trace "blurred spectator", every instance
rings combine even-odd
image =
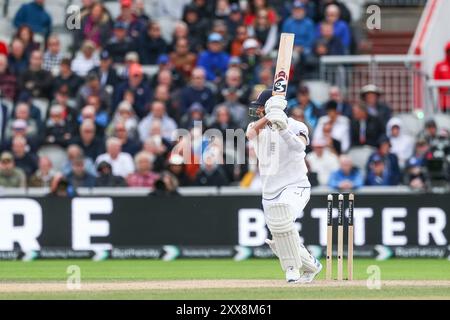
[[[350,11],[344,3],[343,1],[331,0],[323,0],[319,1],[319,5],[317,6],[318,14],[318,21],[323,20],[325,17],[326,13],[326,9],[329,5],[333,4],[337,6],[338,6],[340,13],[340,18],[348,24],[351,24],[352,20],[351,12]]]
[[[228,0],[217,0],[216,2],[214,16],[216,17],[214,18],[220,20],[224,20],[227,18],[231,11],[230,5]]]
[[[345,53],[350,53],[351,37],[351,31],[348,23],[340,19],[341,14],[339,6],[331,4],[326,7],[325,12],[324,22],[330,23],[333,27],[333,35],[338,39],[339,39],[345,49]],[[317,37],[320,37],[320,31],[321,25],[317,25]]]
[[[66,176],[72,171],[72,164],[75,159],[79,158],[83,158],[84,160],[84,166],[87,172],[91,175],[96,175],[96,168],[93,161],[88,157],[84,157],[84,153],[80,146],[79,146],[75,144],[72,144],[68,146],[67,151],[67,158],[68,158],[67,162],[63,165],[62,169],[62,173]]]
[[[8,65],[10,70],[14,75],[19,76],[21,73],[26,71],[28,67],[28,57],[25,52],[25,47],[23,41],[19,39],[13,39],[11,44],[11,48],[10,52],[8,56]]]
[[[243,42],[243,53],[241,57],[240,56],[241,61],[241,65],[242,73],[244,76],[244,82],[249,85],[253,85],[257,83],[258,79],[257,73],[261,62],[261,58],[259,45],[258,41],[252,38],[249,38]]]
[[[278,19],[276,11],[268,6],[267,0],[250,0],[248,4],[248,9],[244,17],[244,24],[249,26],[250,25],[254,25],[255,22],[257,18],[257,14],[263,10],[266,10],[268,14],[268,20],[270,24],[276,24],[278,21]]]
[[[243,89],[245,88],[240,89],[232,87],[222,89],[222,94],[225,99],[222,105],[227,108],[232,118],[236,125],[240,128],[246,128],[248,123],[248,110],[246,106],[239,102],[239,97],[243,95]],[[213,114],[217,112],[217,105],[213,112]]]
[[[46,123],[45,131],[44,136],[44,143],[49,144],[56,144],[64,148],[67,146],[72,138],[72,135],[75,129],[70,123],[66,123],[63,113],[64,111],[63,107],[59,105],[53,105],[50,109],[49,113],[49,117]]]
[[[114,109],[124,98],[126,92],[131,92],[133,99],[133,108],[135,112],[140,119],[144,118],[148,113],[148,103],[150,102],[152,94],[151,90],[144,76],[141,64],[135,64],[130,65],[129,72],[129,76],[128,80],[118,85],[115,91],[114,96]]]
[[[116,71],[113,66],[113,62],[111,56],[109,52],[105,50],[103,50],[100,55],[100,62],[99,66],[94,67],[90,72],[91,73],[96,74],[100,82],[101,88],[106,88],[110,87],[110,89],[106,89],[112,91],[116,85],[121,81]]]
[[[310,99],[310,95],[308,87],[302,85],[298,87],[296,97],[289,100],[288,103],[288,111],[293,108],[300,108],[304,113],[305,119],[309,125],[315,128],[317,124],[318,118],[320,115],[320,108]]]
[[[306,7],[301,1],[297,0],[293,3],[292,13],[291,16],[284,21],[281,32],[286,33],[295,33],[294,50],[299,54],[303,53],[307,55],[311,53],[313,45],[314,39],[314,24],[311,19],[306,16]]]
[[[64,175],[57,173],[51,182],[51,187],[50,191],[49,196],[56,197],[74,197],[77,195],[76,191],[70,183],[69,183],[67,179]]]
[[[55,100],[51,103],[61,106],[62,110],[62,114],[63,118],[67,125],[71,130],[72,134],[75,132],[78,125],[77,120],[77,112],[73,106],[68,104],[70,104],[69,98],[69,94],[68,96],[69,91],[67,86],[62,86],[55,94]],[[49,108],[46,118],[48,119],[50,112],[51,108]]]
[[[171,140],[174,132],[177,128],[177,125],[174,120],[167,115],[166,110],[164,104],[158,101],[156,101],[151,104],[151,112],[144,118],[140,121],[138,128],[139,135],[142,142],[144,142],[149,135],[153,122],[157,121],[160,122],[161,128],[161,135],[166,139]]]
[[[227,138],[226,137],[226,130],[228,129],[233,130],[233,134],[234,134],[234,130],[238,128],[238,127],[234,121],[227,106],[223,105],[220,105],[216,107],[215,112],[215,117],[214,121],[211,125],[210,128],[219,130],[222,134],[223,139]]]
[[[327,145],[325,140],[318,139],[314,138],[312,142],[312,147],[313,151],[307,154],[306,159],[309,165],[310,171],[317,173],[317,178],[320,186],[327,186],[330,179],[330,175],[335,171],[339,169],[339,160],[337,156],[327,148]]]
[[[55,91],[59,91],[60,89],[64,87],[67,94],[70,98],[74,98],[76,95],[79,89],[83,84],[83,79],[71,70],[71,63],[72,65],[71,59],[65,58],[61,60],[59,71],[59,75],[54,79]]]
[[[242,55],[243,53],[243,44],[249,37],[249,33],[247,28],[245,25],[241,25],[236,28],[236,35],[232,40],[230,44],[230,55],[233,57],[238,57]]]
[[[217,97],[218,102],[223,102],[227,100],[234,103],[238,102],[244,105],[247,105],[249,101],[249,97],[251,93],[251,87],[245,83],[244,83],[241,69],[237,66],[230,66],[227,71],[225,76],[225,80],[223,84],[219,87],[218,98]],[[235,93],[230,97],[230,93]]]
[[[383,160],[380,155],[376,155],[371,158],[368,166],[368,170],[365,184],[369,186],[390,186],[389,176],[389,172],[385,168],[385,164]]]
[[[0,156],[0,187],[11,188],[26,188],[26,177],[24,173],[21,169],[16,167],[15,164],[13,155],[9,152],[3,151]]]
[[[445,48],[445,56],[444,60],[436,64],[434,72],[434,79],[439,80],[450,80],[450,42],[448,42]],[[450,91],[449,87],[440,87],[439,90],[439,95],[440,107],[442,111],[447,111],[450,107]]]
[[[6,138],[11,138],[13,135],[13,131],[20,130],[25,133],[25,136],[34,139],[38,138],[39,132],[39,126],[35,119],[31,118],[30,113],[30,106],[26,103],[20,102],[22,103],[18,103],[14,111],[14,122],[11,118],[6,133]]]
[[[27,142],[25,138],[19,136],[13,138],[11,150],[14,157],[14,161],[16,166],[17,167],[23,170],[23,171],[27,177],[31,176],[37,169],[38,158],[35,154],[28,150],[27,146]]]
[[[35,0],[31,2],[22,5],[17,12],[14,18],[14,27],[18,28],[23,25],[29,25],[35,33],[39,33],[46,37],[50,34],[52,26],[52,19],[44,7],[45,0]]]
[[[40,45],[39,43],[34,41],[34,33],[32,29],[27,25],[21,25],[23,26],[19,27],[14,37],[14,38],[19,39],[23,42],[25,49],[25,54],[28,58],[30,56],[32,52],[36,50],[40,50]]]
[[[200,186],[218,186],[216,187],[224,186],[228,184],[228,180],[224,171],[222,167],[219,163],[218,155],[214,154],[214,152],[207,152],[204,156],[198,173],[195,181],[195,185]]]
[[[428,185],[428,179],[425,168],[423,166],[423,162],[420,158],[412,157],[407,161],[405,170],[406,174],[405,177],[405,182],[411,189],[416,190],[423,191],[427,189]]]
[[[152,196],[159,196],[157,197],[166,196],[178,196],[180,195],[178,191],[177,190],[178,186],[178,182],[176,177],[168,171],[164,171],[161,175],[160,179],[155,182],[154,191],[149,194]]]
[[[424,129],[418,134],[418,140],[424,140],[429,144],[431,144],[434,140],[438,138],[438,133],[437,126],[436,122],[432,119],[428,119],[425,123]]]
[[[166,42],[161,35],[161,29],[160,25],[156,22],[148,23],[147,31],[142,34],[140,39],[139,46],[139,50],[140,62],[144,65],[155,65],[160,55],[168,53],[168,46]]]
[[[238,33],[238,29],[243,23],[243,17],[241,9],[239,5],[239,3],[231,3],[230,6],[230,12],[228,16],[226,17],[225,21],[227,25],[228,30],[230,34],[236,34]]]
[[[172,154],[169,159],[168,164],[168,169],[170,173],[174,175],[179,183],[180,186],[188,186],[192,185],[192,181],[191,180],[186,173],[184,160],[183,156],[173,153]]]
[[[90,97],[95,96],[100,98],[100,104],[104,106],[108,109],[111,104],[111,96],[106,89],[101,87],[100,81],[97,75],[93,71],[87,75],[85,84],[79,89],[76,99],[77,108],[81,109],[88,105]]]
[[[113,137],[107,139],[106,146],[106,153],[103,154],[97,157],[96,162],[97,166],[100,162],[105,161],[111,164],[113,174],[119,176],[126,177],[130,174],[134,172],[134,167],[133,160],[130,154],[122,152],[120,139]]]
[[[8,54],[8,47],[6,43],[4,41],[0,40],[0,55],[4,55],[7,56]]]
[[[260,42],[261,46],[261,55],[269,55],[274,50],[277,45],[278,35],[278,28],[277,24],[269,22],[269,11],[262,9],[257,12],[257,15],[255,20],[254,25],[250,26],[248,30],[249,36],[254,38]]]
[[[76,188],[82,187],[87,188],[92,188],[95,186],[96,178],[92,175],[87,172],[85,168],[84,159],[80,157],[73,160],[72,163],[72,170],[66,177],[70,185]]]
[[[365,86],[361,90],[361,97],[365,104],[367,108],[370,115],[378,117],[382,122],[384,127],[386,127],[387,123],[391,117],[392,112],[389,106],[380,101],[381,91],[376,85],[370,84]]]
[[[197,6],[189,4],[185,8],[183,14],[183,21],[187,24],[188,30],[188,34],[194,39],[194,43],[199,45],[198,46],[196,51],[200,49],[206,41],[206,34],[209,29],[208,21],[203,17],[201,15]]]
[[[58,75],[61,62],[63,58],[63,54],[61,51],[60,41],[58,35],[51,35],[47,41],[47,49],[44,54],[43,59],[43,69],[50,72],[54,75]]]
[[[7,124],[9,120],[8,110],[6,106],[1,103],[1,98],[0,101],[0,146],[2,149],[6,140],[6,136],[5,138],[6,132]]]
[[[329,100],[335,101],[337,104],[337,111],[340,115],[344,115],[350,119],[352,119],[352,107],[349,102],[347,102],[344,98],[340,89],[336,86],[331,86],[329,90]]]
[[[138,129],[138,119],[134,113],[132,106],[129,102],[124,100],[119,105],[106,131],[108,131],[105,133],[109,136],[113,135],[115,127],[117,123],[123,123],[127,131],[128,136],[131,138],[137,138],[138,136],[137,127]]]
[[[93,42],[97,48],[105,46],[110,36],[111,23],[111,19],[107,11],[102,3],[93,0],[91,5],[87,7],[83,7],[81,11],[81,28],[77,30],[74,30],[74,49],[78,50],[80,45],[84,40],[88,40]]]
[[[327,47],[327,55],[343,55],[346,53],[346,49],[345,49],[341,39],[336,36],[334,32],[334,25],[329,22],[322,22],[320,25],[318,38],[317,38],[316,42],[323,42]]]
[[[206,79],[213,82],[218,83],[222,80],[227,69],[229,61],[229,56],[223,49],[223,43],[224,39],[220,34],[216,33],[211,33],[208,38],[207,50],[202,52],[199,56],[198,60],[197,65],[204,68],[206,72]]]
[[[115,126],[114,132],[116,137],[121,140],[122,146],[122,151],[128,153],[132,156],[134,157],[136,153],[138,153],[142,146],[138,138],[129,138],[127,130],[124,122],[117,122]]]
[[[42,156],[39,158],[39,162],[38,169],[29,179],[28,187],[50,187],[52,179],[53,179],[56,173],[52,167],[52,163],[50,159],[46,156]]]
[[[203,107],[200,103],[194,102],[191,106],[186,114],[181,118],[180,123],[180,127],[189,130],[195,126],[196,122],[201,124],[205,121],[205,112]]]
[[[160,177],[158,174],[152,171],[153,156],[146,152],[140,152],[134,158],[136,169],[135,173],[130,174],[127,179],[128,186],[133,187],[145,187],[154,188],[155,183]]]
[[[42,98],[51,99],[51,95],[53,86],[53,78],[51,73],[47,71],[42,69],[43,59],[42,52],[36,50],[31,53],[29,67],[27,70],[20,74],[18,81],[20,90],[29,92],[34,98]]]
[[[189,50],[189,41],[185,38],[181,38],[176,41],[174,51],[170,53],[170,62],[177,71],[183,76],[185,81],[189,80],[197,62],[197,55]]]
[[[118,22],[123,23],[126,28],[127,34],[133,39],[138,39],[140,34],[144,33],[145,24],[146,22],[139,18],[133,8],[133,0],[120,0],[120,13],[116,20]]]
[[[366,168],[368,173],[370,170],[370,166],[374,159],[380,157],[384,163],[384,167],[383,169],[386,176],[387,185],[398,185],[400,181],[401,175],[397,156],[391,152],[391,146],[389,138],[384,136],[379,139],[377,151],[370,156]]]
[[[77,145],[81,147],[83,151],[85,156],[89,158],[93,161],[101,154],[105,151],[103,139],[96,135],[96,128],[95,124],[92,119],[84,119],[79,128],[79,135],[74,138],[71,143]]]
[[[324,138],[324,125],[327,123],[331,125],[331,136],[335,139],[340,142],[340,147],[342,152],[346,152],[350,146],[350,122],[348,118],[337,113],[337,103],[333,101],[329,101],[325,107],[327,115],[320,117],[314,132],[314,136],[318,138]]]
[[[370,145],[376,147],[378,143],[379,138],[384,134],[383,124],[381,123],[380,119],[369,114],[366,107],[360,104],[355,104],[353,107],[353,118],[351,121],[351,134],[352,146]]]
[[[112,174],[112,169],[111,165],[107,162],[103,161],[98,164],[97,168],[98,176],[96,177],[95,184],[96,187],[127,187],[127,184],[124,178],[120,176],[116,176]]]
[[[8,64],[8,59],[6,55],[0,53],[0,102],[2,98],[5,98],[14,101],[17,93],[17,79],[14,74],[10,72]]]
[[[395,118],[391,118],[387,124],[387,130],[386,134],[390,140],[391,146],[391,152],[397,156],[399,164],[402,169],[405,165],[406,160],[412,156],[414,147],[414,140],[412,137],[405,133],[402,121],[398,118],[394,117]]]
[[[206,86],[206,74],[204,69],[198,67],[193,70],[190,84],[182,90],[181,97],[181,111],[182,113],[186,112],[193,103],[196,102],[200,103],[205,109],[209,114],[213,110],[214,104],[214,96],[212,90]]]
[[[96,51],[95,43],[90,40],[85,40],[82,45],[80,49],[76,54],[75,58],[72,60],[71,67],[72,71],[76,74],[81,77],[85,77],[89,72],[91,70],[95,67],[99,65],[99,59],[98,55]]]
[[[345,155],[341,155],[339,159],[339,164],[340,168],[332,173],[329,180],[328,185],[330,188],[342,190],[349,190],[356,189],[363,186],[363,177],[359,169],[353,166],[352,160],[349,156]]]

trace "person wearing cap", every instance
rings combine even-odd
[[[71,30],[74,35],[74,39],[73,43],[75,50],[78,50],[81,43],[85,40],[89,40],[95,43],[97,48],[104,47],[109,39],[111,33],[112,21],[111,16],[101,1],[92,1],[92,4],[81,8],[81,21],[79,29]]]
[[[76,54],[74,59],[72,60],[71,67],[72,71],[81,77],[86,77],[90,70],[99,65],[99,59],[97,51],[96,53],[96,48],[95,43],[90,40],[85,40],[82,45],[80,49]]]
[[[265,9],[261,9],[256,13],[255,24],[248,26],[248,32],[249,36],[255,38],[261,45],[261,54],[265,56],[271,54],[276,47],[278,39],[278,25],[275,23],[270,23],[269,18],[269,11]]]
[[[144,75],[142,67],[140,64],[135,63],[130,65],[128,75],[128,80],[118,85],[115,90],[113,100],[113,112],[115,111],[119,103],[123,101],[126,93],[131,93],[133,97],[133,108],[137,116],[141,119],[145,117],[148,113],[148,104],[152,97],[152,92],[147,80]]]
[[[198,60],[197,65],[205,69],[206,73],[206,79],[213,82],[218,83],[222,80],[225,73],[228,67],[229,57],[228,53],[224,52],[223,45],[224,38],[218,33],[211,33],[208,37],[207,50],[203,51],[199,56]]]
[[[434,71],[434,80],[450,80],[450,40],[445,47],[445,55],[444,59],[436,64]],[[439,95],[440,107],[443,112],[450,110],[450,87],[440,87],[439,90]]]
[[[49,13],[45,9],[44,5],[46,0],[34,0],[30,2],[22,5],[17,12],[14,17],[13,23],[16,28],[26,25],[30,26],[34,33],[38,33],[47,38],[51,32],[52,28],[52,18]]]
[[[327,144],[325,140],[318,138],[314,138],[312,142],[312,152],[307,154],[306,159],[308,162],[310,171],[318,173],[317,174],[319,185],[323,186],[327,186],[331,173],[339,169],[339,158],[332,152],[327,148]]]
[[[26,177],[23,171],[15,166],[14,157],[10,152],[3,151],[0,155],[0,187],[9,188],[26,188]]]
[[[191,81],[189,85],[182,89],[180,102],[181,101],[180,109],[182,114],[188,111],[189,107],[195,102],[200,103],[205,109],[206,113],[211,113],[214,107],[215,103],[215,97],[212,91],[206,84],[206,72],[203,68],[197,67],[192,71]]]
[[[68,58],[62,58],[59,68],[60,72],[54,79],[54,92],[59,92],[64,86],[64,90],[70,98],[75,98],[78,92],[79,88],[83,85],[84,81],[82,78],[72,71],[71,67],[72,61]]]
[[[389,186],[390,184],[389,178],[389,174],[388,170],[385,170],[385,164],[383,160],[380,155],[375,155],[371,160],[369,164],[369,169],[367,173],[365,181],[365,185],[370,186]]]
[[[125,24],[127,33],[132,39],[137,40],[142,33],[145,32],[145,27],[147,24],[145,20],[139,18],[136,13],[134,9],[135,9],[133,5],[133,0],[120,0],[120,13],[116,20],[116,21],[121,22]]]
[[[109,86],[112,90],[121,80],[117,74],[116,70],[113,66],[113,62],[110,54],[107,50],[103,50],[100,54],[100,62],[99,66],[94,67],[90,72],[96,74],[98,77],[102,88],[106,88]]]
[[[368,113],[367,109],[364,105],[356,103],[353,107],[353,117],[351,121],[351,140],[352,146],[359,146],[368,145],[376,147],[379,139],[384,133],[384,127],[379,118],[373,116]]]
[[[97,172],[98,174],[95,180],[95,187],[126,187],[128,186],[125,179],[123,177],[119,176],[113,175],[111,166],[108,162],[104,161],[103,161],[98,164],[97,168]]]
[[[70,123],[66,123],[64,116],[64,110],[62,106],[58,105],[54,105],[49,108],[49,115],[48,119],[45,124],[44,141],[45,144],[55,144],[60,146],[64,148],[67,147],[72,138],[72,136],[75,130],[75,127],[72,127]]]
[[[313,21],[308,17],[306,15],[306,7],[301,1],[297,0],[293,2],[292,15],[284,21],[281,31],[284,33],[295,33],[294,47],[295,51],[299,53],[303,53],[307,55],[311,53],[314,40],[315,36],[315,30]]]
[[[153,65],[157,64],[158,57],[163,54],[168,54],[168,45],[162,37],[161,30],[161,26],[156,22],[152,22],[148,24],[146,32],[142,33],[139,39],[139,52],[140,62],[144,65]]]
[[[403,124],[403,122],[400,118],[394,117],[389,120],[387,124],[386,134],[390,140],[391,146],[391,152],[397,155],[400,167],[404,169],[406,161],[412,156],[414,150],[414,141],[413,137],[406,133]]]
[[[320,115],[320,110],[318,106],[312,101],[310,97],[309,88],[303,85],[299,85],[297,90],[296,97],[289,100],[288,103],[288,110],[291,110],[293,108],[301,108],[304,112],[305,118],[307,123],[314,128],[317,124],[318,119]]]
[[[51,73],[43,69],[42,70],[43,59],[43,55],[41,51],[35,50],[30,54],[29,68],[18,76],[19,91],[24,92],[29,92],[33,98],[41,98],[50,99],[51,97],[53,86],[53,77]]]
[[[120,21],[116,21],[114,25],[113,35],[106,44],[105,48],[110,54],[114,63],[124,63],[124,59],[127,53],[131,51],[136,51],[137,47],[135,40],[127,34],[127,23]]]
[[[391,151],[391,146],[389,138],[384,134],[378,141],[378,145],[377,149],[369,158],[366,167],[366,171],[369,172],[371,163],[372,163],[373,159],[381,158],[384,163],[384,172],[385,172],[388,185],[393,186],[398,185],[401,181],[401,171],[399,165],[398,157],[393,153]]]
[[[369,84],[361,88],[361,98],[365,105],[370,115],[378,117],[386,128],[387,123],[391,117],[392,111],[390,107],[386,104],[380,101],[380,97],[382,93],[380,88],[373,84]]]
[[[183,156],[180,155],[175,153],[172,153],[168,161],[168,171],[175,176],[181,187],[188,186],[192,185],[192,181],[188,176],[185,171],[185,165]]]
[[[340,142],[341,151],[345,153],[349,149],[351,145],[350,126],[350,121],[347,117],[337,114],[337,103],[334,101],[330,101],[325,105],[326,115],[319,118],[317,125],[314,132],[314,136],[320,138],[324,138],[324,128],[326,124],[331,124],[331,137],[336,140]]]

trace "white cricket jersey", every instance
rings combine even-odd
[[[308,170],[305,161],[306,153],[291,149],[280,135],[278,131],[273,131],[268,125],[260,131],[258,136],[251,140],[258,158],[258,165],[262,183],[263,199],[272,199],[276,197],[285,189],[289,186],[311,187],[307,174]],[[301,134],[307,137],[309,137],[307,125],[288,117],[288,130],[297,135]],[[249,130],[255,123],[251,123],[248,127]],[[309,138],[307,139],[309,144]]]

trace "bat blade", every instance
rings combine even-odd
[[[295,35],[291,33],[282,33],[280,39],[277,61],[272,92],[272,95],[277,95],[286,96],[292,57],[294,42]]]

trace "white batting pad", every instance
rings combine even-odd
[[[285,272],[288,267],[292,267],[300,269],[302,266],[302,257],[300,238],[294,224],[295,216],[290,206],[286,204],[276,203],[277,204],[272,204],[267,207],[266,220],[268,227],[272,234],[273,240],[276,244],[276,252],[280,261],[281,267]]]

